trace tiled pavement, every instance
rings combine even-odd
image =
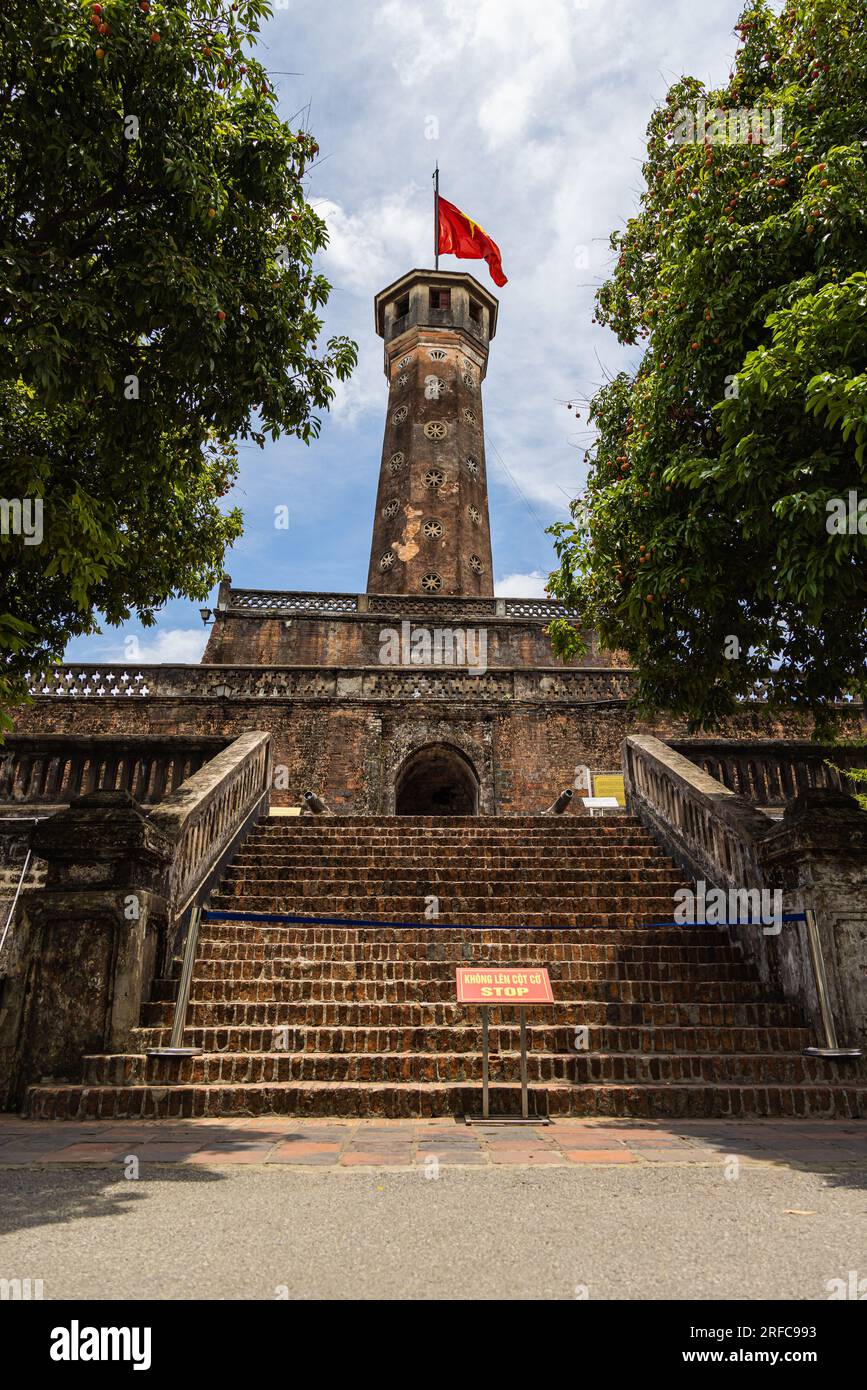
[[[79,1123],[26,1121],[15,1116],[0,1116],[0,1168],[86,1164],[121,1165],[133,1154],[142,1163],[221,1166],[241,1164],[393,1168],[441,1164],[479,1167],[520,1166],[718,1164],[735,1157],[747,1164],[819,1168],[867,1168],[867,1122],[810,1122],[791,1120],[658,1122],[562,1119],[549,1126],[471,1126],[444,1120],[298,1120],[290,1118]]]

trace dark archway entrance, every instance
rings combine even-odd
[[[450,745],[437,743],[421,747],[407,759],[397,775],[395,787],[395,815],[474,815],[478,813],[479,795],[478,778],[470,761],[463,753]]]

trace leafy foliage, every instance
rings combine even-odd
[[[311,136],[280,121],[267,72],[248,52],[269,9],[262,0],[104,0],[104,4],[9,0],[0,13],[0,485],[4,499],[42,499],[44,537],[39,545],[11,533],[0,538],[0,705],[21,698],[26,668],[38,670],[60,654],[70,636],[95,630],[95,612],[118,624],[135,613],[146,626],[170,595],[204,599],[221,571],[224,551],[241,532],[241,514],[220,506],[237,473],[237,439],[260,445],[286,431],[308,442],[319,433],[319,416],[355,363],[355,345],[340,337],[320,346],[320,311],[331,288],[312,263],[326,241],[326,227],[304,198],[303,177],[319,149]]]
[[[590,407],[598,438],[590,449],[588,490],[572,503],[572,521],[552,527],[560,567],[548,581],[551,593],[581,607],[607,647],[626,649],[636,663],[641,707],[684,714],[694,728],[711,726],[759,693],[772,708],[809,711],[820,735],[835,725],[835,702],[867,693],[867,518],[841,533],[828,532],[830,499],[864,498],[867,474],[867,15],[862,0],[797,0],[778,15],[763,0],[744,11],[738,28],[742,41],[727,88],[709,92],[693,77],[676,82],[649,122],[641,211],[610,238],[618,263],[597,296],[597,316],[626,344],[647,344],[634,377],[622,373],[599,390]],[[566,620],[551,624],[556,649],[565,656],[581,652],[580,636]],[[693,115],[695,140],[686,140]]]

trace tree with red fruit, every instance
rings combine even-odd
[[[313,441],[336,386],[354,367],[355,347],[342,337],[321,345],[321,311],[331,288],[313,266],[327,231],[305,197],[304,174],[317,151],[313,138],[281,120],[255,45],[266,0],[162,0],[74,5],[67,0],[7,0],[0,15],[0,497],[43,499],[44,542],[32,546],[16,535],[0,535],[0,707],[22,697],[26,674],[59,657],[70,637],[95,630],[97,615],[116,625],[135,613],[145,626],[173,594],[203,600],[221,572],[225,548],[241,533],[241,513],[218,505],[236,474],[237,440],[262,444],[284,432]]]
[[[638,701],[646,712],[671,711],[709,729],[751,699],[766,699],[771,710],[805,712],[820,734],[833,728],[848,704],[867,695],[867,527],[828,530],[833,499],[867,498],[867,13],[862,0],[796,0],[778,13],[762,0],[745,10],[738,30],[742,40],[727,88],[707,92],[695,78],[679,79],[650,120],[640,211],[610,241],[618,263],[597,296],[597,317],[626,344],[645,343],[633,376],[623,372],[596,394],[590,413],[598,435],[588,454],[588,491],[572,504],[572,521],[552,527],[561,568],[548,581],[551,593],[576,605],[607,647],[629,650],[638,672]],[[740,144],[727,141],[713,113],[737,108],[780,112],[782,135],[769,146],[758,128]],[[551,624],[555,648],[563,656],[581,652],[580,635],[567,620]]]

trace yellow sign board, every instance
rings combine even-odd
[[[594,796],[599,797],[615,797],[619,806],[625,806],[625,798],[624,779],[621,774],[603,774],[594,776]]]

